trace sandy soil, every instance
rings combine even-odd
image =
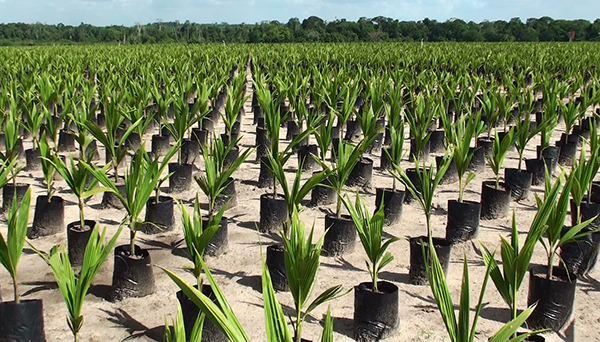
[[[255,341],[265,340],[261,287],[261,253],[269,243],[280,240],[275,236],[258,234],[255,225],[259,219],[259,196],[270,190],[256,188],[259,166],[253,155],[235,174],[239,205],[225,213],[229,218],[229,252],[221,257],[207,259],[208,264],[250,338]],[[82,341],[115,341],[119,340],[162,341],[165,316],[173,316],[176,312],[177,300],[175,294],[178,288],[159,268],[155,268],[156,293],[144,298],[129,298],[115,304],[106,300],[111,283],[113,261],[111,256],[97,276],[83,309],[85,320],[81,335]],[[395,259],[380,275],[381,279],[390,281],[399,286],[401,327],[389,341],[447,341],[446,332],[429,287],[408,285],[409,257],[408,240],[401,240],[390,247]],[[65,320],[67,312],[49,267],[27,247],[19,265],[20,288],[24,299],[43,299],[45,315],[45,328],[48,341],[66,341],[72,338]],[[547,341],[595,341],[600,331],[600,269],[595,269],[588,278],[578,281],[575,306],[571,324],[564,333],[546,335]],[[321,258],[315,294],[337,283],[348,289],[370,279],[365,266],[366,257],[359,243],[355,252],[342,258]],[[174,231],[153,235],[139,234],[139,244],[149,249],[154,264],[176,271],[192,283],[192,277],[180,268],[191,263],[173,245],[184,236],[179,225]],[[468,259],[471,282],[471,302],[476,302],[485,270],[477,242],[461,244],[453,249],[448,279],[454,302],[458,302],[462,270],[463,253]],[[477,340],[485,341],[509,319],[509,312],[490,280],[484,301],[485,305],[477,329]],[[353,335],[353,292],[331,303],[334,320],[335,340],[351,340]],[[425,218],[417,203],[405,206],[401,223],[385,229],[387,234],[400,237],[426,235]],[[457,184],[439,187],[434,202],[436,207],[432,218],[434,236],[445,236],[447,200],[457,199]],[[85,209],[86,218],[96,220],[113,234],[124,215],[124,210],[99,210],[100,194],[91,199]],[[494,249],[499,247],[499,236],[509,234],[510,216],[492,221],[482,221],[478,240]],[[510,205],[517,210],[518,229],[523,234],[527,231],[536,211],[533,194],[528,200]],[[315,311],[306,324],[304,337],[311,340],[319,340],[327,307],[323,306]],[[66,199],[65,224],[78,219],[76,200],[63,181],[57,181],[58,195]],[[386,173],[376,169],[373,175],[373,189],[361,194],[372,210],[375,206],[375,187],[390,187],[393,179]],[[307,208],[300,214],[307,225],[314,223],[317,238],[323,233],[325,211],[331,208]],[[251,109],[248,102],[242,126],[243,136],[241,146],[253,146],[255,137]],[[479,174],[466,190],[466,199],[479,201],[482,181],[494,178],[490,168]],[[22,172],[18,181],[32,184],[34,198],[44,193],[41,172]],[[38,248],[46,251],[56,244],[66,244],[66,233],[30,241]],[[7,271],[1,270],[2,299],[12,300],[12,287]],[[192,191],[168,195],[187,202],[188,211],[199,188],[194,183]],[[290,293],[277,293],[286,313],[292,313],[293,302]],[[527,275],[519,293],[520,308],[526,308],[528,283]],[[544,249],[538,244],[532,264],[544,264]],[[504,167],[517,167],[517,152],[509,152]],[[526,157],[534,156],[539,139],[535,138],[528,147]],[[119,245],[128,243],[128,234],[124,231],[119,240]],[[296,169],[297,160],[294,156],[286,167]],[[555,134],[555,141],[563,131],[560,125]],[[370,155],[378,166],[379,155]],[[411,167],[409,161],[403,161],[402,167]],[[5,223],[1,223],[2,234],[6,233]],[[534,187],[536,193],[544,190],[540,187]],[[145,145],[150,148],[150,134]],[[26,142],[25,148],[31,148],[31,142]],[[206,199],[200,192],[200,199],[205,203]],[[176,219],[181,217],[176,208]],[[217,129],[224,130],[221,123]]]

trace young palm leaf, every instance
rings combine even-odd
[[[231,341],[237,341],[248,342],[250,341],[245,332],[231,308],[204,261],[200,260],[204,272],[209,282],[218,303],[216,303],[196,288],[188,284],[176,274],[166,269],[163,269],[167,274],[177,285],[199,308]],[[263,259],[262,274],[262,286],[266,331],[266,341],[271,342],[293,342],[292,336],[286,323],[281,305],[276,299],[268,269]]]
[[[183,341],[194,342],[201,342],[202,338],[202,333],[205,316],[204,313],[199,314],[196,319],[193,327],[191,331],[190,336],[186,336],[185,326],[182,309],[180,304],[178,302],[178,308],[177,317],[173,321],[173,331],[168,323],[166,316],[165,319],[165,342],[179,342]]]

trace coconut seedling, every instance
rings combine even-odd
[[[398,287],[390,282],[379,280],[379,272],[394,260],[392,254],[387,250],[391,244],[400,239],[393,237],[384,242],[383,238],[384,214],[382,206],[371,216],[357,192],[355,202],[351,203],[348,198],[344,198],[344,205],[350,214],[355,225],[362,245],[368,259],[366,263],[372,282],[363,282],[355,287],[354,326],[355,338],[360,341],[369,336],[377,336],[384,338],[391,335],[397,328],[399,324],[398,307]]]
[[[105,244],[106,227],[100,234],[98,226],[95,226],[86,245],[85,254],[81,268],[77,276],[72,267],[68,253],[63,247],[58,246],[54,246],[47,255],[39,250],[35,250],[48,264],[51,268],[67,308],[68,312],[67,323],[73,335],[74,342],[79,342],[79,334],[84,322],[84,317],[82,311],[85,297],[95,277],[111,252],[121,232],[122,228],[121,226],[112,238]]]
[[[14,336],[16,339],[23,340],[35,341],[44,339],[43,313],[42,300],[38,299],[34,300],[21,300],[18,283],[18,275],[17,268],[23,249],[26,236],[29,217],[31,190],[27,189],[21,203],[18,204],[16,200],[12,201],[10,206],[7,210],[7,235],[0,234],[0,261],[10,275],[13,283],[14,302],[4,301],[0,304],[3,314],[0,318],[0,322],[2,325],[2,333],[6,336]],[[5,181],[8,175],[5,168],[0,174],[0,181]]]
[[[216,300],[213,300],[177,275],[170,270],[164,269],[167,274],[177,285],[190,300],[199,307],[200,311],[218,327],[227,337],[230,341],[242,341],[249,342],[250,340],[247,335],[218,285],[204,261],[200,260],[202,267]],[[277,300],[268,270],[263,260],[262,271],[262,289],[264,308],[266,332],[266,340],[271,341],[294,342],[294,338],[286,322],[281,305]],[[322,342],[333,341],[333,321],[330,311],[328,310],[323,329]]]

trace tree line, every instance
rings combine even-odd
[[[600,18],[592,22],[585,20],[556,20],[550,17],[530,18],[524,22],[519,18],[503,21],[466,22],[460,19],[452,19],[442,22],[426,18],[420,21],[404,21],[380,16],[372,18],[361,18],[357,21],[349,21],[342,19],[328,22],[314,15],[301,21],[297,18],[290,18],[287,23],[276,21],[265,21],[254,24],[201,24],[189,22],[165,22],[159,21],[143,25],[139,23],[133,26],[94,26],[82,23],[78,26],[62,25],[14,23],[0,24],[0,45],[38,45],[42,44],[107,43],[136,44],[184,42],[189,43],[217,42],[222,43],[274,43],[297,42],[355,42],[378,41],[423,41],[427,42],[454,41],[472,42],[549,41],[600,41]]]

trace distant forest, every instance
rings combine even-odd
[[[301,21],[297,18],[292,18],[286,23],[275,21],[265,21],[255,24],[200,24],[189,22],[156,22],[143,25],[98,27],[82,23],[78,26],[17,23],[0,24],[0,45],[33,45],[50,44],[105,43],[140,44],[181,42],[186,43],[224,42],[229,43],[275,43],[298,42],[354,42],[377,41],[424,41],[428,42],[451,41],[485,42],[536,41],[567,41],[571,38],[575,41],[600,41],[600,18],[592,22],[585,20],[556,20],[550,17],[530,18],[524,22],[519,18],[514,18],[509,21],[485,21],[478,23],[454,19],[443,22],[427,19],[419,21],[401,21],[387,17],[361,18],[355,22],[342,19],[328,22],[314,15]]]

